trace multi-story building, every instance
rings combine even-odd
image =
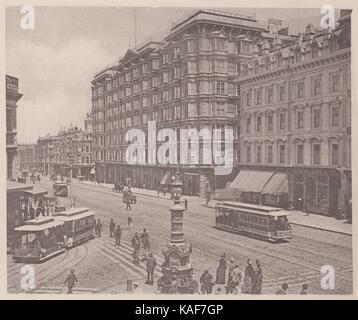
[[[35,167],[35,145],[33,144],[20,144],[22,145],[18,145],[18,155],[20,170],[24,170],[33,171]]]
[[[351,198],[351,79],[350,12],[342,11],[339,26],[334,30],[317,30],[310,24],[293,45],[283,45],[278,36],[271,45],[265,41],[261,47],[254,46],[254,56],[242,66],[244,72],[237,82],[240,89],[240,173],[230,186],[241,191],[242,199],[249,202],[286,206],[288,201],[296,208],[327,215],[335,216],[348,210],[348,202]]]
[[[238,98],[237,87],[234,81],[241,69],[241,64],[251,56],[250,49],[252,42],[267,37],[268,33],[258,23],[255,18],[251,17],[211,10],[201,10],[173,25],[167,37],[159,42],[150,42],[135,49],[129,49],[117,65],[106,69],[95,76],[92,82],[93,145],[97,178],[105,182],[130,181],[135,186],[151,188],[158,188],[159,184],[164,183],[173,175],[177,168],[177,164],[140,164],[134,166],[126,162],[125,154],[128,144],[125,140],[125,133],[132,128],[143,129],[148,142],[147,125],[149,121],[155,121],[157,130],[168,127],[176,130],[179,139],[179,129],[194,128],[198,130],[205,129],[234,129],[234,166],[237,162],[238,132],[236,128]],[[180,164],[180,170],[183,174],[184,188],[185,193],[204,195],[206,186],[210,185],[211,189],[222,188],[235,174],[224,176],[214,176],[214,164],[205,164],[201,161],[204,147],[201,142],[199,163]],[[285,42],[291,37],[283,36]]]
[[[9,75],[6,75],[6,142],[7,164],[7,179],[13,179],[16,177],[17,155],[17,103],[22,96],[18,91],[18,78],[13,77]]]
[[[60,137],[47,135],[47,136],[39,138],[36,145],[34,146],[35,160],[35,166],[37,171],[41,172],[46,175],[53,174],[54,170],[55,163],[57,163],[58,155],[55,147],[59,138]]]

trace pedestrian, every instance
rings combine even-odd
[[[254,270],[252,266],[251,261],[249,258],[247,261],[247,265],[245,269],[244,285],[243,289],[243,293],[247,293],[251,294],[252,292],[252,281],[254,277]]]
[[[31,220],[35,218],[35,210],[32,205],[31,203],[30,205],[29,212],[30,218]]]
[[[46,215],[49,216],[50,214],[50,206],[47,206],[46,209]]]
[[[126,210],[131,210],[131,204],[129,199],[126,199]]]
[[[300,294],[301,295],[308,295],[308,284],[303,284],[302,287]]]
[[[122,229],[121,231],[120,225],[117,225],[117,229],[116,229],[114,234],[115,238],[115,245],[118,246],[116,245],[120,246],[121,239],[122,233]]]
[[[42,216],[44,216],[45,218],[46,214],[45,216],[46,210],[44,205],[42,205],[41,208],[41,212]]]
[[[66,279],[64,283],[65,285],[67,282],[68,292],[66,293],[71,294],[73,293],[72,290],[75,284],[78,283],[78,280],[75,275],[75,270],[73,269],[71,269],[70,273]]]
[[[110,237],[114,237],[115,229],[115,224],[113,220],[113,219],[110,220],[109,229]]]
[[[147,279],[146,284],[148,284],[153,285],[154,279],[153,281],[154,270],[157,264],[155,258],[152,253],[149,253],[148,258],[146,263]]]
[[[24,221],[30,220],[29,219],[29,211],[27,205],[25,204],[23,211],[23,217]]]
[[[185,209],[187,210],[188,208],[188,201],[186,197],[184,200]]]
[[[42,213],[42,209],[39,205],[36,209],[36,218],[40,216]]]
[[[98,219],[96,224],[97,232],[97,236],[100,237],[101,237],[101,233],[102,225],[100,219]]]
[[[201,290],[202,294],[210,294],[212,293],[212,289],[214,284],[212,275],[210,274],[208,269],[205,269],[200,278]]]
[[[133,260],[135,264],[137,264],[139,263],[139,259],[140,243],[140,238],[137,232],[136,232],[134,236],[131,241],[133,249]]]
[[[262,289],[263,275],[260,263],[258,259],[256,261],[256,270],[254,270],[253,288],[252,293],[255,294],[261,294]]]
[[[133,222],[133,220],[131,216],[128,216],[128,228],[131,229]]]
[[[226,293],[228,294],[231,287],[232,275],[232,271],[235,266],[235,260],[231,255],[230,260],[228,266],[229,266],[228,271],[228,276],[227,287],[227,291]]]
[[[231,283],[229,291],[231,293],[234,291],[235,287],[240,286],[240,284],[242,280],[243,276],[242,277],[242,272],[239,267],[239,265],[240,264],[236,263],[234,268],[232,269],[231,278],[232,276]]]
[[[226,276],[226,272],[227,266],[226,261],[226,257],[225,253],[223,253],[219,261],[219,266],[217,267],[216,274],[216,278],[215,283],[219,285],[223,285],[227,282],[225,280]]]
[[[283,283],[285,284],[282,284],[281,288],[277,290],[276,295],[286,295],[286,292],[288,288],[288,284],[287,283]]]
[[[142,288],[141,289],[138,283],[139,282],[134,282],[133,284],[134,290],[133,292],[136,294],[143,294],[144,292]]]
[[[149,235],[145,228],[144,228],[142,233],[140,237],[141,242],[142,256],[142,260],[146,260],[150,249],[151,243],[150,245]]]
[[[306,216],[309,216],[309,213],[307,207],[307,200],[305,200],[304,205],[304,211]]]

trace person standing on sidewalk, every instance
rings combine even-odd
[[[110,237],[114,237],[115,231],[115,224],[113,220],[113,219],[110,220],[109,229]]]
[[[117,228],[114,234],[115,234],[115,246],[118,246],[116,245],[120,246],[121,239],[122,233],[122,229],[121,231],[120,225],[117,225]]]
[[[186,197],[184,200],[185,209],[187,210],[188,208],[188,201]]]
[[[75,270],[73,269],[71,269],[70,273],[66,279],[64,283],[65,285],[67,282],[68,292],[66,293],[71,294],[73,293],[72,288],[73,290],[74,285],[78,283],[78,280],[75,275]]]
[[[154,270],[157,264],[155,258],[152,253],[149,253],[148,258],[146,264],[147,270],[146,268],[147,274],[147,279],[146,284],[148,284],[153,285],[154,279],[153,280]]]

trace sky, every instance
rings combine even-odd
[[[178,20],[196,10],[195,8],[136,8],[136,33],[135,29],[134,8],[106,7],[35,7],[35,30],[24,30],[19,26],[22,15],[19,7],[8,7],[6,11],[6,73],[19,78],[19,90],[23,95],[18,104],[17,119],[18,143],[35,143],[39,136],[56,135],[59,129],[72,125],[82,127],[86,113],[91,109],[91,81],[94,75],[106,67],[117,63],[120,57],[124,55],[128,48],[134,47],[135,32],[138,45],[154,35],[162,34],[171,27],[172,22]],[[284,25],[290,25],[290,33],[302,32],[307,24],[311,22],[318,27],[320,16],[320,9],[231,9],[225,8],[224,11],[233,11],[249,14],[255,13],[258,20],[263,24],[267,23],[267,18],[282,19]]]

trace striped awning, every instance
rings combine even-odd
[[[260,193],[264,187],[267,181],[271,178],[274,173],[273,171],[268,171],[248,170],[241,170],[234,180],[229,184],[229,189],[235,189],[241,192],[253,192]]]
[[[286,193],[288,193],[288,182],[287,175],[283,172],[276,172],[268,181],[266,185],[264,187],[262,191],[262,194],[266,194],[279,195]]]

